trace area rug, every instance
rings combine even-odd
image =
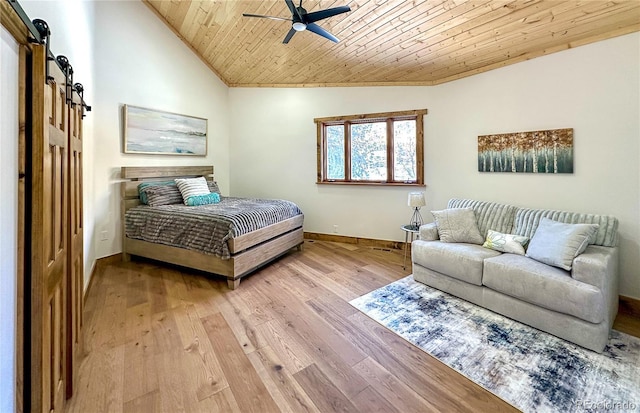
[[[640,339],[614,330],[611,334],[609,343],[602,354],[593,352],[417,282],[410,276],[351,301],[352,305],[373,319],[517,408],[526,412],[567,412],[615,410],[634,411],[640,410]]]

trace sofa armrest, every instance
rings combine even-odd
[[[420,226],[419,230],[419,234],[420,240],[427,241],[434,241],[439,240],[439,236],[437,228],[436,223],[428,223]]]
[[[572,266],[571,276],[576,280],[589,284],[598,288],[603,289],[613,276],[617,282],[617,261],[618,259],[617,248],[603,247],[590,245],[585,252],[574,259]]]
[[[605,308],[608,313],[605,318],[611,326],[616,316],[618,309],[619,298],[618,285],[618,247],[606,247],[589,245],[585,252],[574,259],[571,274],[573,279],[595,286],[601,290],[605,303]]]

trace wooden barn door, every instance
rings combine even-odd
[[[83,227],[82,150],[83,144],[82,140],[83,134],[82,129],[83,107],[80,97],[74,92],[73,97],[73,103],[70,107],[69,113],[68,134],[69,138],[68,153],[69,174],[68,179],[69,202],[68,209],[68,269],[67,290],[69,294],[69,302],[67,309],[68,330],[67,335],[68,340],[66,397],[70,398],[73,394],[73,378],[76,376],[82,352],[82,335],[81,331],[82,325],[84,280],[83,275],[84,271],[83,252]]]
[[[31,294],[31,412],[62,412],[64,408],[67,342],[67,230],[68,195],[67,191],[68,131],[68,109],[65,77],[54,61],[48,61],[44,45],[33,45],[32,64],[32,115],[31,166]],[[46,79],[46,65],[48,65],[50,79]]]

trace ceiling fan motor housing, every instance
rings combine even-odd
[[[297,13],[294,13],[292,17],[292,28],[297,31],[304,31],[307,27],[307,25],[304,19],[307,13],[307,11],[302,7],[296,7]]]
[[[302,7],[301,6],[296,8],[298,12],[298,13],[293,14],[293,22],[299,22],[306,23],[303,19],[307,14],[307,10]]]

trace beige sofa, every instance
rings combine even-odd
[[[610,330],[618,308],[618,276],[617,219],[610,216],[571,213],[562,211],[527,209],[503,204],[451,198],[447,208],[473,208],[480,235],[486,237],[489,230],[532,238],[542,218],[548,218],[558,222],[598,224],[598,230],[583,253],[574,258],[570,271],[542,263],[525,256],[499,252],[471,243],[447,243],[440,241],[436,223],[423,225],[420,229],[420,239],[412,243],[413,277],[418,281],[597,352],[601,352],[607,343]]]

